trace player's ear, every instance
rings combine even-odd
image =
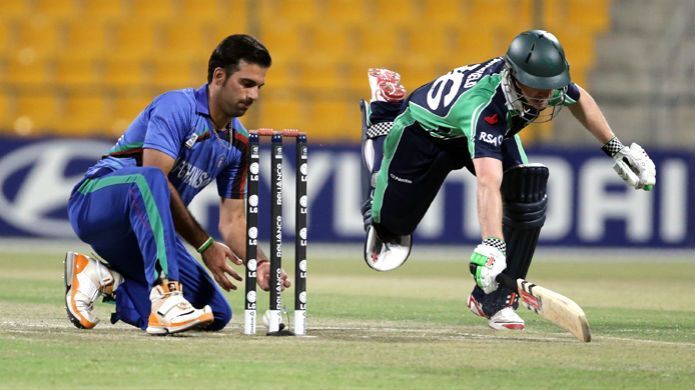
[[[221,67],[217,67],[213,72],[213,79],[212,77],[213,83],[214,83],[218,85],[223,85],[226,79],[227,75],[227,73],[225,69]]]

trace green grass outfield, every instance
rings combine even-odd
[[[519,309],[528,326],[525,332],[495,332],[465,308],[465,300],[473,284],[464,263],[448,259],[423,261],[418,253],[402,268],[387,274],[369,270],[359,258],[311,258],[309,273],[309,337],[288,338],[250,337],[242,335],[243,311],[240,292],[228,293],[236,314],[226,330],[215,333],[193,332],[179,336],[153,337],[124,324],[110,325],[107,317],[113,306],[101,303],[96,308],[104,322],[91,331],[74,329],[63,312],[62,253],[29,254],[3,252],[0,261],[0,388],[233,388],[237,389],[324,388],[442,389],[447,388],[695,388],[695,261],[687,256],[663,257],[655,261],[609,261],[595,256],[590,260],[574,260],[568,251],[561,261],[537,260],[528,279],[572,298],[584,308],[593,331],[593,342],[584,343],[527,310]],[[285,302],[293,303],[292,295],[286,293]],[[267,294],[262,294],[262,302],[267,304]]]

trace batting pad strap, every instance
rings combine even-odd
[[[371,139],[381,136],[387,136],[390,131],[394,122],[382,122],[380,123],[374,124],[370,126],[366,129],[366,138]]]
[[[620,151],[624,146],[620,140],[615,136],[600,148],[610,157],[612,157]]]

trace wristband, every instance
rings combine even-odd
[[[483,238],[482,243],[496,248],[506,256],[506,244],[504,240],[496,237],[488,237],[484,239]]]
[[[600,148],[610,157],[612,157],[616,155],[624,146],[620,140],[619,140],[616,135]]]
[[[200,247],[196,249],[197,252],[201,254],[206,250],[214,243],[214,239],[212,237],[208,237],[208,238]]]

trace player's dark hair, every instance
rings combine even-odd
[[[227,72],[227,77],[238,70],[240,60],[267,68],[271,66],[271,57],[266,47],[254,37],[244,34],[235,34],[227,37],[221,41],[211,54],[208,65],[208,83],[212,82],[213,73],[216,68],[221,67]]]

